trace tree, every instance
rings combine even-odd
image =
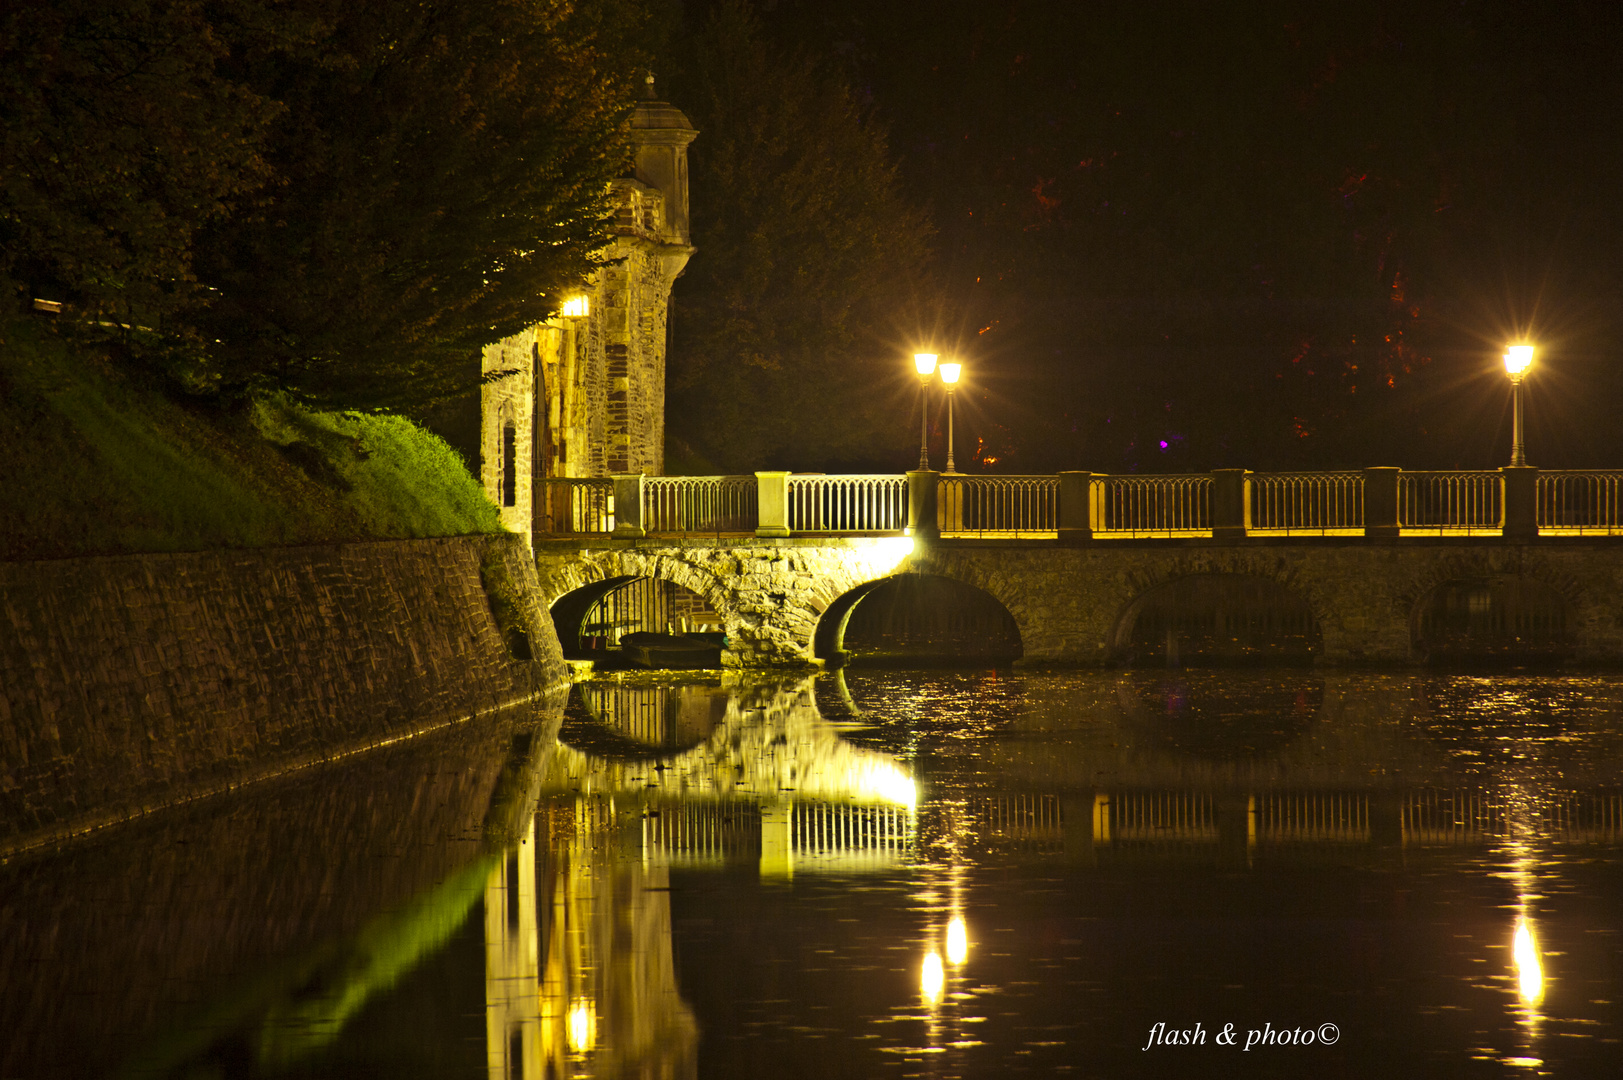
[[[300,7],[322,25],[321,46],[297,54],[247,51],[239,64],[245,83],[285,104],[265,154],[278,179],[258,204],[209,229],[198,240],[198,272],[214,291],[200,322],[228,381],[274,383],[322,405],[366,408],[415,406],[460,390],[479,347],[547,317],[566,289],[592,270],[605,233],[607,183],[626,167],[627,121],[638,70],[646,65],[627,31],[629,4],[559,0],[304,0]]]
[[[97,0],[16,0],[0,10],[0,274],[28,295],[72,303],[92,316],[156,325],[196,300],[199,288],[193,271],[192,240],[199,228],[222,217],[269,178],[270,170],[261,153],[263,136],[280,109],[275,101],[220,73],[234,37],[269,52],[302,36],[296,20],[260,20],[231,5],[211,5],[195,0],[134,0],[114,5]]]
[[[686,45],[672,95],[702,132],[692,155],[692,230],[698,252],[677,288],[669,377],[669,430],[719,467],[736,471],[782,465],[802,468],[882,459],[899,429],[882,393],[905,349],[887,339],[897,311],[911,311],[925,272],[930,228],[926,215],[905,199],[883,127],[838,77],[801,55],[775,48],[764,39],[749,7],[724,1]]]

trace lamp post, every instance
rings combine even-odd
[[[954,392],[961,373],[962,364],[954,362],[941,364],[941,376],[946,388],[949,417],[949,425],[947,449],[946,473],[951,474],[955,473],[954,452]]]
[[[1533,360],[1534,347],[1530,345],[1511,345],[1503,359],[1513,386],[1513,445],[1510,465],[1514,467],[1527,466],[1524,444],[1522,381]]]
[[[921,394],[921,454],[918,469],[925,472],[929,469],[927,444],[928,438],[927,403],[927,393],[930,377],[934,373],[938,357],[935,353],[914,353],[915,367],[920,378]]]

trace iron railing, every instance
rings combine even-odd
[[[938,493],[938,524],[944,535],[1042,536],[1057,534],[1059,483],[1058,476],[943,476]]]
[[[788,528],[795,533],[898,532],[907,526],[908,501],[907,478],[900,475],[803,475],[788,477]]]
[[[758,485],[755,476],[714,476],[710,477],[647,477],[643,482],[643,528],[650,533],[695,533],[717,535],[724,533],[752,533],[756,528],[758,513]]]
[[[1211,493],[1214,479],[1208,475],[1169,475],[1165,476],[1099,476],[1091,481],[1093,528],[1095,534],[1137,536],[1187,536],[1210,532],[1211,526]]]
[[[1501,473],[1497,472],[1404,472],[1398,475],[1398,523],[1402,530],[1442,533],[1487,533],[1500,531],[1503,521],[1503,498]]]
[[[560,535],[609,534],[614,529],[613,482],[610,478],[537,478],[534,483],[535,530],[540,533]]]
[[[1537,478],[1536,504],[1537,524],[1541,531],[1553,533],[1609,535],[1623,533],[1623,471],[1551,471],[1540,473]]]
[[[1250,496],[1250,529],[1255,532],[1291,535],[1329,535],[1362,532],[1365,523],[1364,508],[1363,474],[1356,472],[1324,472],[1320,473],[1257,473],[1248,477]]]
[[[1623,471],[1540,471],[1535,485],[1509,484],[1503,471],[1391,471],[1381,485],[1366,490],[1366,473],[1354,471],[1243,474],[1243,500],[1239,470],[1193,475],[1080,475],[1076,492],[1087,491],[1085,506],[1060,505],[1067,481],[1061,476],[923,475],[910,482],[935,486],[937,527],[947,537],[1054,538],[1069,530],[1106,539],[1181,537],[1232,536],[1354,536],[1367,531],[1386,536],[1394,523],[1401,535],[1504,534],[1508,500],[1517,537],[1536,527],[1544,535],[1623,535]],[[904,475],[793,475],[765,473],[759,476],[542,478],[534,480],[535,534],[561,536],[610,534],[616,529],[616,483],[624,500],[641,493],[637,515],[627,503],[623,530],[630,535],[742,535],[896,534],[909,528],[910,480]]]

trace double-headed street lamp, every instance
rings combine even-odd
[[[1523,379],[1533,360],[1534,346],[1524,345],[1511,345],[1503,358],[1505,366],[1513,385],[1513,443],[1510,466],[1517,467],[1526,465],[1523,429],[1523,396],[1522,385]]]
[[[920,471],[928,471],[928,418],[927,395],[929,383],[937,367],[938,355],[933,353],[915,353],[914,358],[916,370],[920,378],[921,394],[920,400],[921,422],[921,453],[918,467]],[[946,473],[955,473],[953,450],[953,395],[962,370],[962,364],[954,362],[940,364],[940,374],[946,389],[949,417],[949,424]]]

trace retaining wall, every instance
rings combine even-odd
[[[568,678],[550,620],[535,598],[535,566],[520,537],[508,535],[0,564],[0,856],[144,812],[527,701]],[[481,580],[481,567],[504,569],[523,626],[533,660],[514,660]]]

